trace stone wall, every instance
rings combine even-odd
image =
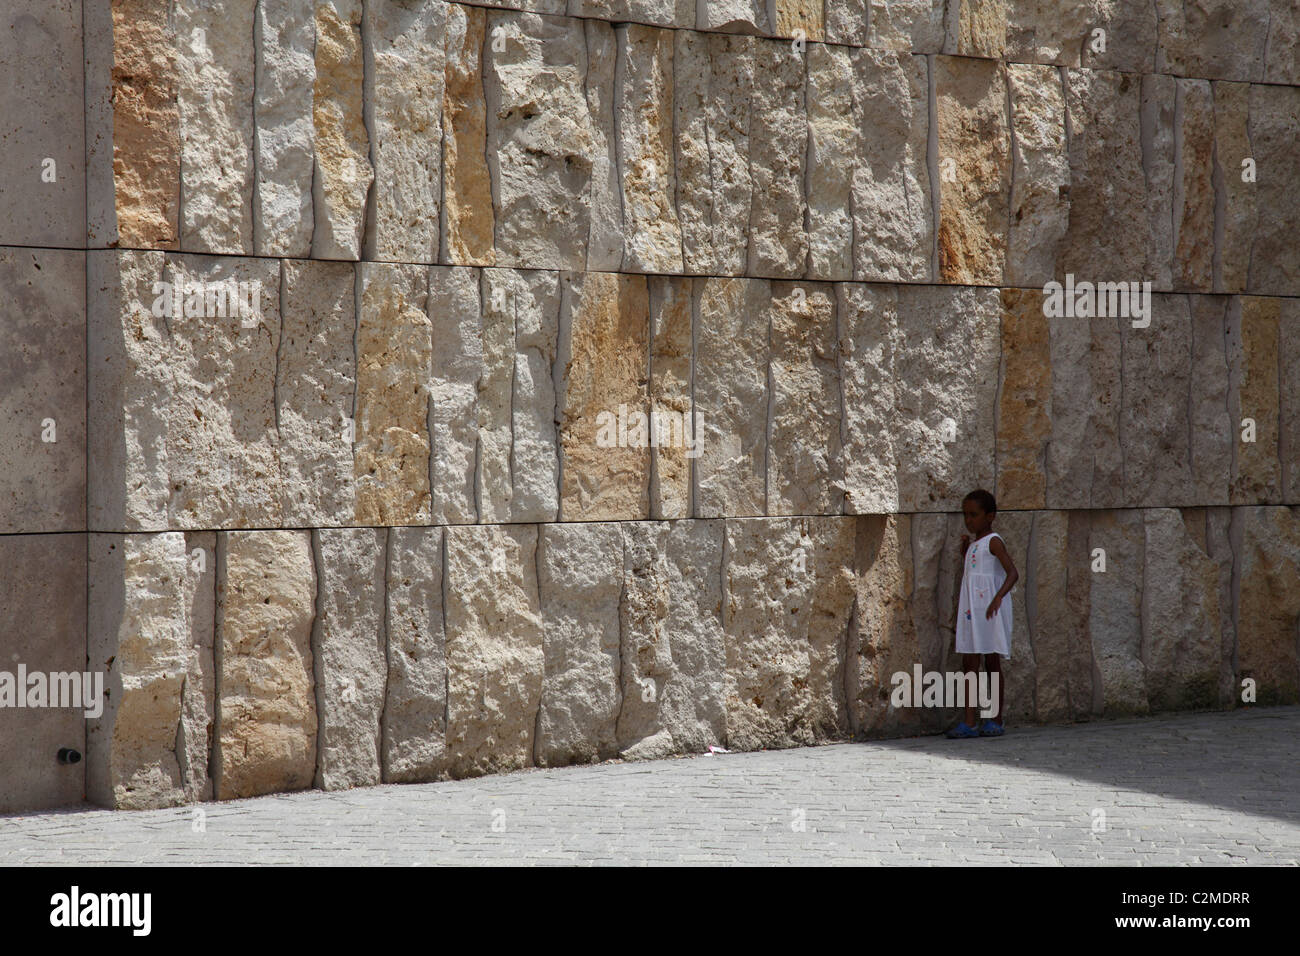
[[[103,673],[104,713],[2,708],[0,811],[91,801],[131,809],[281,791],[457,777],[536,766],[936,732],[946,713],[888,706],[893,672],[952,668],[961,497],[977,486],[997,493],[997,523],[1020,570],[1007,703],[1013,723],[1238,705],[1247,678],[1261,703],[1300,702],[1300,209],[1300,11],[1286,0],[1113,3],[1108,0],[539,1],[524,7],[400,0],[20,0],[0,47],[5,184],[0,196],[0,549],[0,667]],[[1046,315],[1045,283],[1151,282],[1150,321]],[[692,426],[696,442],[646,446],[644,416]],[[60,747],[85,752],[82,765],[57,764]]]

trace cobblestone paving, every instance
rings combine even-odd
[[[432,784],[373,787],[335,793],[313,791],[149,812],[84,809],[0,817],[0,864],[536,864],[559,863],[624,864],[720,863],[757,864],[1300,864],[1300,708],[1290,707],[1018,729],[1003,738],[955,741],[932,737],[777,751],[550,769]]]

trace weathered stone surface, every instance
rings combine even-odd
[[[347,263],[285,260],[282,265],[283,302],[283,329],[278,358],[275,387],[280,462],[283,481],[282,513],[285,524],[301,527],[320,527],[350,524],[354,518],[356,493],[353,466],[353,403],[356,386],[354,335],[356,331],[354,266]]]
[[[898,340],[898,292],[896,286],[841,283],[835,286],[839,339],[839,379],[842,392],[843,419],[841,429],[845,514],[883,514],[898,511],[898,477],[894,441],[896,403],[895,350]]]
[[[1279,324],[1279,436],[1278,449],[1281,466],[1281,501],[1287,504],[1300,504],[1300,300],[1285,299],[1280,301]]]
[[[723,626],[726,649],[726,714],[728,747],[738,750],[803,746],[845,735],[849,727],[843,672],[853,598],[854,520],[837,516],[787,519],[730,519],[725,522],[726,552]]]
[[[1215,296],[1188,296],[1190,309],[1191,359],[1187,418],[1192,489],[1192,499],[1199,505],[1219,505],[1227,503],[1234,444],[1238,437],[1238,428],[1234,427],[1229,412],[1229,370],[1226,347],[1229,330],[1228,315],[1231,299]]]
[[[447,759],[450,776],[458,778],[521,768],[533,765],[535,729],[544,676],[543,637],[536,572],[537,527],[527,525],[473,527],[458,526],[445,529],[445,614],[448,687]]]
[[[1172,279],[1173,289],[1208,292],[1214,289],[1215,213],[1216,196],[1214,185],[1215,121],[1211,84],[1204,80],[1178,80],[1176,86],[1175,127],[1175,173],[1173,199],[1173,235],[1174,255]]]
[[[38,532],[83,530],[86,522],[86,370],[85,366],[86,302],[86,253],[71,251],[3,248],[0,252],[0,310],[6,316],[0,330],[0,379],[6,383],[0,394],[0,532]]]
[[[568,0],[568,16],[606,20],[620,23],[629,21],[662,26],[672,26],[689,29],[695,27],[696,11],[696,0]]]
[[[647,424],[649,305],[645,278],[604,273],[565,273],[561,275],[562,298],[557,366],[557,415],[560,455],[561,521],[648,518],[650,465]]]
[[[164,277],[172,285],[172,317],[163,319],[171,333],[167,359],[173,378],[171,390],[152,394],[148,400],[166,409],[167,521],[172,529],[198,529],[278,526],[285,494],[281,475],[275,399],[275,371],[281,333],[278,261],[185,255],[168,257]],[[215,290],[228,290],[228,283],[246,283],[247,297],[236,296],[238,311],[227,297],[224,310]]]
[[[1217,564],[1189,534],[1182,515],[1175,509],[1152,509],[1144,511],[1145,543],[1145,565],[1142,599],[1142,655],[1151,710],[1183,710],[1216,706],[1219,698],[1220,614]]]
[[[749,205],[748,244],[745,274],[795,279],[803,275],[807,266],[808,242],[804,227],[806,210],[805,183],[808,132],[805,105],[806,72],[803,53],[794,51],[793,44],[776,40],[756,40],[755,48],[756,82],[751,91],[749,133],[749,176],[752,193]]]
[[[1283,4],[1271,4],[1268,10],[1268,34],[1266,43],[1263,81],[1267,83],[1295,86],[1300,84],[1300,8]]]
[[[1243,161],[1253,158],[1249,135],[1251,85],[1243,83],[1215,82],[1213,88],[1215,131],[1215,163],[1214,178],[1218,208],[1216,215],[1216,236],[1214,256],[1214,290],[1222,292],[1243,292],[1247,290],[1255,225],[1257,220],[1258,182],[1244,182]]]
[[[1015,0],[949,0],[947,35],[943,52],[972,57],[1000,58],[1004,56],[1007,40],[1009,8],[1014,6]]]
[[[679,273],[683,270],[681,230],[677,220],[675,159],[673,145],[673,32],[634,24],[617,27],[619,73],[616,78],[618,92],[617,115],[619,171],[623,214],[622,230],[624,239],[622,270],[632,272]]]
[[[429,421],[431,449],[432,521],[436,524],[475,523],[478,519],[477,487],[478,449],[477,393],[484,360],[482,333],[483,311],[480,300],[480,284],[492,281],[490,272],[464,267],[430,268],[428,310],[433,345],[429,386]]]
[[[253,108],[254,50],[249,38],[253,37],[256,0],[179,0],[172,8],[177,49],[176,70],[181,150],[180,216],[181,248],[188,252],[231,254],[253,253]]]
[[[1044,509],[1046,502],[1046,458],[1052,434],[1053,376],[1050,349],[1049,321],[1043,314],[1043,294],[1034,290],[1002,289],[1001,294],[1001,368],[997,410],[996,495],[1001,509]]]
[[[767,475],[767,514],[837,514],[843,511],[843,475],[841,425],[842,400],[837,367],[836,305],[833,286],[825,284],[772,283],[769,379],[771,385]]]
[[[703,441],[694,468],[696,517],[751,516],[766,514],[768,377],[770,290],[766,281],[710,278],[695,281],[696,338],[694,403],[702,425]]]
[[[386,694],[385,578],[387,529],[322,529],[314,531],[312,543],[317,577],[316,613],[311,638],[317,712],[319,716],[315,786],[326,791],[380,783],[381,720]]]
[[[76,247],[84,245],[86,217],[85,88],[83,84],[82,5],[72,0],[19,0],[6,6],[8,27],[0,41],[0,115],[5,116],[0,142],[5,190],[0,195],[0,240],[5,245],[56,246]]]
[[[0,601],[0,619],[6,623],[0,642],[0,668],[11,674],[15,692],[31,695],[32,685],[18,685],[20,664],[25,667],[29,679],[33,673],[84,673],[87,669],[87,538],[85,534],[51,534],[47,535],[0,535],[0,560],[8,570]],[[57,750],[66,747],[86,753],[88,724],[83,710],[72,707],[6,707],[0,714],[4,729],[0,737],[0,759],[7,771],[0,776],[0,812],[9,813],[79,804],[85,798],[87,766],[59,764]]]
[[[587,197],[590,221],[586,241],[586,270],[621,272],[625,245],[623,199],[620,179],[619,146],[615,116],[620,107],[618,100],[621,85],[617,79],[619,44],[616,32],[611,25],[597,20],[580,20],[584,33],[586,69],[583,91],[591,119],[592,165],[590,186]]]
[[[725,651],[722,627],[722,564],[724,529],[722,521],[685,521],[677,522],[620,522],[623,541],[623,594],[619,605],[622,702],[616,729],[621,756],[628,759],[654,758],[676,753],[699,753],[726,740],[724,692]]]
[[[866,0],[869,10],[867,46],[914,53],[939,53],[943,50],[946,34],[945,21],[950,0]]]
[[[218,698],[213,767],[215,797],[222,800],[311,787],[316,767],[317,714],[311,643],[317,580],[308,531],[237,531],[221,533],[218,538],[217,618],[216,657]]]
[[[1156,12],[1153,5],[1116,2],[1112,0],[1017,0],[1007,4],[1007,58],[1011,60],[1076,67],[1081,65],[1093,69],[1112,69],[1146,74],[1155,70],[1156,40]]]
[[[428,391],[432,344],[430,319],[425,311],[429,284],[428,269],[411,265],[363,263],[358,266],[359,313],[356,335],[357,373],[354,466],[356,497],[355,524],[372,525],[426,523],[430,515],[430,441],[428,419]]]
[[[370,0],[364,6],[362,35],[366,63],[365,126],[373,140],[370,157],[374,167],[374,188],[369,198],[366,258],[435,263],[439,260],[444,70],[444,44],[449,4],[440,0]]]
[[[487,144],[495,219],[496,264],[538,268],[587,268],[587,241],[592,213],[587,201],[598,153],[596,133],[584,89],[587,59],[584,22],[527,13],[493,13],[488,15],[486,28],[493,41],[485,48],[493,51],[484,67],[487,104]]]
[[[485,40],[486,12],[478,7],[452,3],[446,5],[444,97],[442,119],[442,231],[440,245],[440,262],[490,265],[495,262],[492,186],[486,154],[486,105],[481,58]]]
[[[622,699],[620,683],[620,600],[622,592],[623,538],[617,523],[545,524],[538,529],[537,579],[543,635],[544,674],[536,729],[535,760],[540,767],[596,761],[618,755],[616,730]]]
[[[482,6],[486,7],[515,9],[544,14],[565,14],[566,0],[483,0]]]
[[[772,33],[781,37],[791,37],[808,41],[820,41],[824,39],[824,0],[774,0],[773,6],[775,13]]]
[[[1219,650],[1219,706],[1232,708],[1240,701],[1241,687],[1236,678],[1236,648],[1237,642],[1235,570],[1236,556],[1235,548],[1240,544],[1240,532],[1243,522],[1242,510],[1226,507],[1205,508],[1206,551],[1216,563],[1218,575],[1217,587],[1220,611]]]
[[[315,157],[312,185],[314,217],[311,251],[313,259],[361,259],[366,199],[375,176],[369,160],[370,140],[363,117],[363,53],[361,37],[362,0],[323,0],[315,5],[315,79],[313,93],[313,114]]]
[[[1177,82],[1172,76],[1148,75],[1141,79],[1141,107],[1142,167],[1146,174],[1146,225],[1147,245],[1145,272],[1158,292],[1172,289],[1172,267],[1174,255],[1174,202],[1178,137]]]
[[[704,0],[697,4],[696,29],[703,31],[716,31],[761,35],[769,35],[775,31],[767,3],[762,0]]]
[[[823,4],[823,16],[826,42],[854,46],[862,46],[867,44],[867,23],[869,0],[826,0]]]
[[[853,220],[852,189],[859,139],[865,138],[855,124],[853,58],[849,49],[813,43],[807,49],[808,177],[807,193],[809,254],[807,274],[810,278],[840,280],[853,278]]]
[[[899,288],[899,345],[894,349],[896,420],[894,442],[898,472],[899,511],[959,510],[962,497],[972,488],[993,486],[995,468],[990,453],[995,444],[995,417],[1000,351],[999,319],[1001,306],[998,289],[904,286]]]
[[[1230,372],[1228,405],[1233,441],[1233,452],[1228,503],[1237,505],[1269,504],[1281,501],[1280,487],[1281,471],[1278,440],[1280,324],[1281,301],[1277,299],[1246,296],[1233,298],[1229,307],[1227,338],[1227,359]],[[1246,418],[1254,423],[1254,441],[1248,440]]]
[[[214,797],[210,763],[214,740],[216,688],[214,649],[217,566],[217,536],[214,531],[185,532],[186,572],[184,587],[187,633],[185,678],[181,694],[180,726],[176,742],[176,755],[187,800],[191,802],[210,800]]]
[[[1056,316],[1049,319],[1052,393],[1051,437],[1046,450],[1047,487],[1046,498],[1048,508],[1112,508],[1124,505],[1124,475],[1120,436],[1122,351],[1120,330],[1115,318],[1082,319]]]
[[[853,51],[855,125],[859,131],[852,177],[851,204],[853,219],[853,275],[855,279],[922,281],[931,279],[935,221],[932,183],[927,163],[930,117],[928,69],[924,57],[865,49]]]
[[[1266,295],[1300,295],[1300,256],[1296,256],[1294,226],[1297,219],[1296,196],[1293,184],[1300,180],[1300,152],[1294,147],[1300,136],[1300,87],[1254,85],[1250,89],[1249,147],[1256,162],[1256,184],[1258,217],[1253,230],[1247,292]]]
[[[254,114],[255,129],[254,154],[255,176],[252,211],[252,242],[255,255],[310,256],[313,227],[312,189],[315,140],[313,113],[315,66],[314,5],[311,0],[264,0],[257,4],[255,37]]]
[[[698,455],[692,399],[693,373],[693,281],[689,279],[655,276],[648,279],[650,311],[650,392],[652,458],[650,492],[650,517],[661,519],[687,518],[691,515],[691,473]]]
[[[1050,66],[1011,64],[1007,65],[1013,118],[1012,135],[1014,141],[1006,267],[1006,281],[1008,285],[1040,286],[1053,279],[1070,215],[1070,171],[1067,153],[1064,91],[1058,71]]]
[[[382,777],[385,783],[430,781],[443,773],[446,746],[447,684],[443,592],[443,528],[392,528],[387,531],[386,579],[386,689],[382,713]]]
[[[997,284],[1002,282],[1006,255],[1011,156],[1007,123],[1007,80],[1005,67],[998,62],[941,56],[933,61],[938,131],[939,201],[938,251],[940,280],[947,282],[974,284]]]
[[[1300,589],[1295,588],[1300,576],[1300,508],[1266,507],[1251,506],[1241,509],[1236,536],[1237,570],[1237,694],[1240,701],[1241,681],[1251,677],[1256,683],[1256,702],[1268,705],[1295,703],[1300,699],[1300,660],[1295,640],[1300,621]]]
[[[1146,576],[1146,533],[1144,512],[1136,510],[1097,510],[1088,512],[1088,563],[1085,567],[1070,570],[1087,576],[1089,587],[1087,626],[1096,664],[1104,714],[1109,717],[1148,713],[1147,666],[1143,652],[1143,589]]]
[[[1086,515],[1061,511],[1034,511],[1032,532],[1027,549],[1026,608],[1034,648],[1036,720],[1048,722],[1083,718],[1094,712],[1095,685],[1088,619],[1088,583],[1070,580],[1070,572],[1077,568],[1081,574],[1086,564],[1072,556],[1086,541],[1082,532],[1072,539],[1071,530],[1085,531],[1078,521]]]
[[[189,640],[186,537],[182,532],[167,532],[155,535],[91,535],[89,543],[89,587],[88,670],[104,674],[103,714],[87,726],[86,786],[88,798],[104,807],[128,809],[150,809],[184,804],[187,796],[176,750],[182,714],[182,690],[187,674]]]
[[[1156,0],[1155,6],[1158,23],[1157,71],[1182,76],[1258,81],[1263,78],[1272,4],[1266,0],[1243,3],[1238,0]]]

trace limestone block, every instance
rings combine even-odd
[[[1006,51],[1009,15],[1015,4],[1015,0],[950,0],[948,14],[948,33],[943,52],[972,57],[1002,58]]]
[[[726,723],[724,700],[725,651],[722,624],[722,564],[724,529],[722,520],[700,521],[619,523],[623,538],[623,594],[620,605],[621,708],[616,725],[621,756],[628,759],[661,757],[676,753],[700,753],[725,741]]]
[[[751,213],[752,177],[749,163],[751,128],[750,90],[760,81],[756,39],[679,30],[674,33],[674,101],[678,216],[682,232],[684,267],[688,275],[745,275]]]
[[[214,798],[210,763],[215,722],[216,679],[214,655],[217,564],[217,536],[214,531],[185,532],[186,576],[184,587],[186,621],[188,625],[185,679],[181,694],[180,726],[176,743],[176,755],[188,802],[205,801]]]
[[[1007,122],[1007,79],[1005,67],[992,61],[939,56],[934,62],[938,135],[939,193],[939,275],[940,281],[973,284],[1001,284],[1006,256],[1011,155]]]
[[[1256,184],[1258,217],[1253,230],[1247,292],[1268,295],[1300,295],[1300,259],[1295,253],[1296,196],[1292,186],[1300,177],[1300,153],[1294,148],[1300,133],[1300,87],[1254,85],[1250,89],[1249,147],[1256,162]]]
[[[19,0],[6,6],[8,28],[0,41],[0,115],[5,116],[0,142],[5,160],[2,172],[6,188],[0,196],[0,241],[7,245],[83,247],[86,218],[86,101],[84,97],[82,5],[72,0]]]
[[[539,767],[598,761],[618,755],[616,723],[621,707],[620,666],[620,602],[623,580],[623,539],[617,523],[547,524],[538,528],[537,576],[543,634],[544,672],[536,732],[535,759]]]
[[[824,21],[825,13],[823,0],[775,0],[774,5],[775,15],[772,33],[780,37],[790,37],[807,41],[821,41],[825,38]]]
[[[1258,218],[1259,183],[1245,181],[1244,160],[1254,159],[1249,130],[1251,85],[1244,83],[1216,82],[1212,84],[1215,126],[1215,161],[1214,178],[1222,195],[1222,211],[1216,219],[1216,228],[1222,232],[1216,241],[1214,268],[1215,292],[1245,292],[1248,283],[1254,232]]]
[[[487,16],[488,55],[484,68],[487,109],[487,153],[491,175],[497,264],[527,267],[581,269],[587,267],[587,241],[591,218],[588,196],[598,155],[595,119],[590,112],[584,86],[587,59],[584,24],[580,21],[525,13],[492,13]],[[613,130],[600,131],[607,138]]]
[[[567,14],[572,17],[591,18],[621,23],[629,21],[667,27],[694,28],[696,21],[696,0],[568,0]]]
[[[177,0],[172,20],[175,29],[177,94],[181,149],[180,216],[181,248],[188,252],[240,255],[253,253],[254,120],[253,115],[254,46],[249,42],[254,32],[256,0]]]
[[[213,765],[215,798],[222,800],[311,787],[317,760],[317,712],[311,643],[317,584],[309,533],[304,531],[232,531],[218,535],[216,671],[218,702]]]
[[[478,421],[477,392],[484,361],[482,331],[483,311],[480,301],[480,284],[492,281],[490,272],[464,267],[434,267],[429,270],[429,296],[428,309],[433,347],[429,385],[429,421],[432,463],[432,521],[437,524],[475,523],[478,519],[476,492]]]
[[[1271,504],[1281,501],[1281,463],[1279,455],[1279,365],[1282,300],[1250,296],[1234,297],[1229,307],[1227,346],[1229,377],[1228,405],[1233,451],[1228,503],[1236,505]],[[1254,422],[1254,441],[1249,441],[1247,418]]]
[[[316,76],[313,0],[263,0],[256,8],[254,99],[255,137],[254,141],[255,179],[252,210],[252,241],[255,255],[310,256],[313,227],[312,183],[315,148],[313,101]]]
[[[1000,298],[998,289],[952,288],[929,286],[902,286],[899,291],[899,341],[895,349],[896,422],[894,441],[898,472],[899,510],[959,510],[962,497],[973,487],[992,487],[995,467],[989,453],[995,444],[994,420],[1000,356]]]
[[[1143,589],[1147,574],[1145,511],[1139,510],[1098,510],[1088,512],[1088,565],[1079,570],[1086,575],[1089,585],[1088,630],[1095,658],[1104,714],[1108,716],[1138,715],[1148,713],[1148,678],[1147,661],[1143,654]],[[1167,560],[1154,556],[1153,561]]]
[[[771,34],[775,31],[770,9],[764,0],[704,0],[696,5],[698,11],[695,26],[696,30],[751,34],[762,36]]]
[[[867,42],[867,23],[869,0],[826,0],[823,5],[823,16],[826,42],[854,46],[864,46]]]
[[[1240,696],[1242,679],[1254,678],[1258,703],[1267,705],[1295,703],[1300,699],[1300,670],[1295,637],[1300,621],[1300,591],[1295,585],[1300,578],[1300,508],[1248,506],[1242,509],[1237,544],[1239,584],[1237,590],[1237,692]]]
[[[499,270],[484,270],[482,281],[482,317],[479,328],[482,358],[477,385],[476,404],[477,428],[474,433],[477,455],[474,493],[481,521],[494,523],[506,519],[511,505],[511,460],[513,429],[512,400],[515,367],[514,290],[508,282],[509,273]]]
[[[1270,4],[1268,10],[1268,31],[1263,80],[1267,83],[1294,86],[1300,84],[1300,10],[1293,6],[1282,4]]]
[[[692,405],[693,363],[692,279],[653,275],[648,279],[650,314],[650,391],[652,459],[650,493],[650,516],[659,519],[679,519],[691,516],[691,475],[700,446],[696,442],[696,425]]]
[[[777,40],[757,40],[754,47],[755,83],[750,92],[749,175],[752,192],[749,205],[748,246],[745,271],[746,275],[797,278],[806,273],[808,242],[804,227],[806,210],[805,187],[808,132],[805,107],[806,77],[803,52],[797,52],[792,44]]]
[[[1257,81],[1263,78],[1272,7],[1279,6],[1266,0],[1192,0],[1186,4],[1178,0],[1156,0],[1155,6],[1158,23],[1158,47],[1156,71],[1182,76]]]
[[[1147,73],[1155,71],[1156,37],[1156,11],[1151,4],[1118,3],[1113,0],[1018,0],[1007,5],[1007,59],[1025,62]]]
[[[694,470],[696,516],[701,517],[766,515],[768,374],[768,319],[770,311],[769,283],[761,280],[725,279],[696,279],[696,343],[694,401],[703,437]]]
[[[1215,706],[1219,700],[1220,613],[1217,564],[1189,534],[1183,516],[1176,509],[1149,509],[1143,513],[1146,542],[1142,603],[1142,655],[1151,710],[1185,710]]]
[[[432,352],[431,323],[426,311],[429,282],[428,269],[412,265],[365,263],[358,266],[359,308],[356,336],[357,371],[354,464],[356,499],[355,523],[366,525],[426,523],[430,516],[430,444],[427,388]]]
[[[837,514],[843,511],[843,472],[841,430],[841,398],[837,365],[835,294],[829,284],[772,282],[769,379],[771,386],[770,421],[768,425],[767,514]]]
[[[0,251],[0,308],[5,318],[0,330],[0,378],[6,385],[0,393],[0,533],[84,530],[86,519],[86,253],[60,250],[4,249]]]
[[[1001,368],[997,410],[996,495],[1001,509],[1044,509],[1046,501],[1046,459],[1052,435],[1053,389],[1053,367],[1051,361],[1049,321],[1043,314],[1043,295],[1038,290],[1001,289]]]
[[[1123,394],[1121,336],[1116,318],[1081,319],[1065,317],[1049,318],[1052,394],[1051,437],[1046,450],[1046,499],[1048,508],[1114,508],[1124,504],[1124,475],[1120,436],[1121,399]]]
[[[618,78],[619,44],[616,32],[610,24],[597,20],[583,20],[582,24],[586,54],[586,66],[583,90],[591,120],[592,164],[590,187],[587,197],[590,220],[586,240],[586,269],[590,271],[622,271],[625,244],[623,198],[620,180],[619,139],[616,133],[616,115],[620,109],[621,84]]]
[[[1012,64],[1007,66],[1013,117],[1012,134],[1014,142],[1006,270],[1006,281],[1008,285],[1040,286],[1053,279],[1070,215],[1070,168],[1067,153],[1064,91],[1058,71],[1048,66]]]
[[[1281,501],[1287,504],[1300,504],[1300,303],[1293,299],[1285,299],[1280,301],[1279,326],[1279,439],[1278,448],[1281,467]]]
[[[1043,722],[1083,719],[1093,712],[1096,692],[1088,617],[1088,590],[1085,578],[1083,587],[1071,586],[1070,570],[1086,568],[1086,514],[1060,511],[1035,511],[1027,554],[1025,583],[1027,622],[1034,646],[1036,720]],[[1072,529],[1082,533],[1071,536]]]
[[[387,531],[386,578],[386,688],[382,713],[382,776],[385,783],[435,780],[443,771],[446,748],[447,682],[443,593],[443,528],[394,528]]]
[[[1226,351],[1230,298],[1215,296],[1189,296],[1190,314],[1191,358],[1188,417],[1190,462],[1193,500],[1200,505],[1220,505],[1227,504],[1234,443],[1239,439],[1239,427],[1234,427],[1229,411],[1229,369]]]
[[[0,597],[0,619],[6,623],[0,641],[0,669],[11,675],[14,693],[24,693],[31,703],[41,699],[31,678],[35,673],[84,674],[87,666],[87,535],[62,533],[35,535],[0,534],[0,559],[7,571]],[[0,776],[0,812],[11,813],[81,804],[86,792],[86,764],[68,765],[58,763],[57,752],[64,747],[87,753],[87,732],[86,707],[6,707],[0,711],[0,759],[7,771]],[[26,669],[25,683],[19,683],[19,666]]]
[[[868,32],[866,46],[922,54],[942,52],[946,35],[945,26],[950,0],[866,0],[868,8]]]
[[[104,675],[103,715],[87,724],[86,790],[91,801],[115,809],[153,809],[186,803],[186,788],[176,751],[183,710],[182,694],[187,675],[189,641],[186,539],[181,531],[151,535],[91,535],[89,545],[89,587],[88,670]]]
[[[311,245],[312,259],[361,259],[366,200],[375,176],[370,161],[370,137],[363,118],[363,50],[361,36],[362,0],[320,0],[315,8],[315,78],[313,90],[313,117],[315,152],[312,186],[314,226]]]
[[[810,278],[840,280],[853,278],[853,220],[852,189],[859,139],[864,137],[855,124],[853,58],[849,49],[815,43],[807,46],[808,174],[807,198],[809,252],[807,273]]]
[[[1236,558],[1234,550],[1233,537],[1240,534],[1244,519],[1242,510],[1226,507],[1204,508],[1207,552],[1217,564],[1218,578],[1217,586],[1220,612],[1219,653],[1219,706],[1232,707],[1240,701],[1241,687],[1236,678],[1236,599],[1233,585]]]
[[[565,0],[485,0],[481,5],[485,7],[509,9],[513,10],[517,9],[536,13],[551,14],[565,14]]]
[[[385,708],[387,657],[385,622],[386,529],[321,529],[313,532],[312,544],[317,575],[316,615],[311,636],[311,644],[317,712],[319,716],[315,786],[326,791],[378,784],[381,778],[381,716]]]
[[[450,776],[459,778],[533,766],[536,723],[544,676],[543,630],[536,572],[537,527],[526,525],[456,526],[445,529],[445,612],[447,675],[447,759]]]
[[[1211,84],[1204,80],[1179,80],[1176,85],[1175,172],[1173,203],[1173,288],[1210,293],[1214,288],[1215,215],[1216,195],[1214,186],[1215,116]]]
[[[445,38],[449,5],[441,0],[373,0],[364,5],[362,33],[366,71],[365,126],[373,140],[371,155],[374,171],[374,189],[368,201],[372,204],[367,224],[366,258],[435,263],[439,257]]]
[[[624,239],[622,270],[631,272],[679,273],[683,270],[681,230],[677,218],[675,160],[673,146],[673,32],[634,24],[616,27],[619,69],[616,80],[618,92],[617,115],[619,170],[623,214],[622,228]]]
[[[283,287],[283,325],[275,387],[283,493],[282,506],[285,524],[301,527],[324,527],[350,524],[354,518],[356,497],[352,447],[355,428],[353,403],[356,386],[354,335],[356,331],[355,270],[351,264],[306,260],[285,260],[282,265]]]
[[[1146,174],[1146,224],[1147,246],[1145,271],[1157,291],[1171,290],[1175,227],[1174,210],[1178,153],[1177,80],[1160,74],[1141,77],[1141,106],[1142,164]]]
[[[853,596],[854,520],[836,517],[727,520],[723,626],[726,649],[727,744],[731,750],[748,750],[808,745],[847,734],[849,725],[843,674]]]
[[[281,475],[275,399],[276,365],[281,333],[278,262],[274,260],[178,255],[168,257],[163,279],[171,284],[173,316],[164,318],[171,333],[167,360],[173,375],[172,391],[165,395],[169,493],[166,517],[172,529],[189,529],[278,526],[285,492]]]
[[[486,152],[486,111],[481,58],[485,39],[486,13],[481,7],[450,3],[446,5],[446,29],[444,49],[444,94],[442,120],[442,232],[440,240],[440,262],[488,265],[495,263],[492,187]]]
[[[647,422],[649,305],[646,278],[605,273],[564,273],[561,277],[562,297],[556,378],[560,471],[561,521],[648,518],[650,465]]]
[[[898,292],[896,286],[841,283],[835,286],[839,336],[839,373],[843,410],[841,429],[845,495],[843,508],[847,514],[883,514],[898,511],[898,475],[894,444],[896,400],[895,352],[898,337]]]

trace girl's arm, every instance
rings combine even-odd
[[[990,617],[997,612],[1003,598],[1017,582],[1019,577],[1018,572],[1004,543],[1000,537],[993,537],[989,543],[989,552],[997,557],[1006,572],[1005,581],[992,600],[985,617]]]

